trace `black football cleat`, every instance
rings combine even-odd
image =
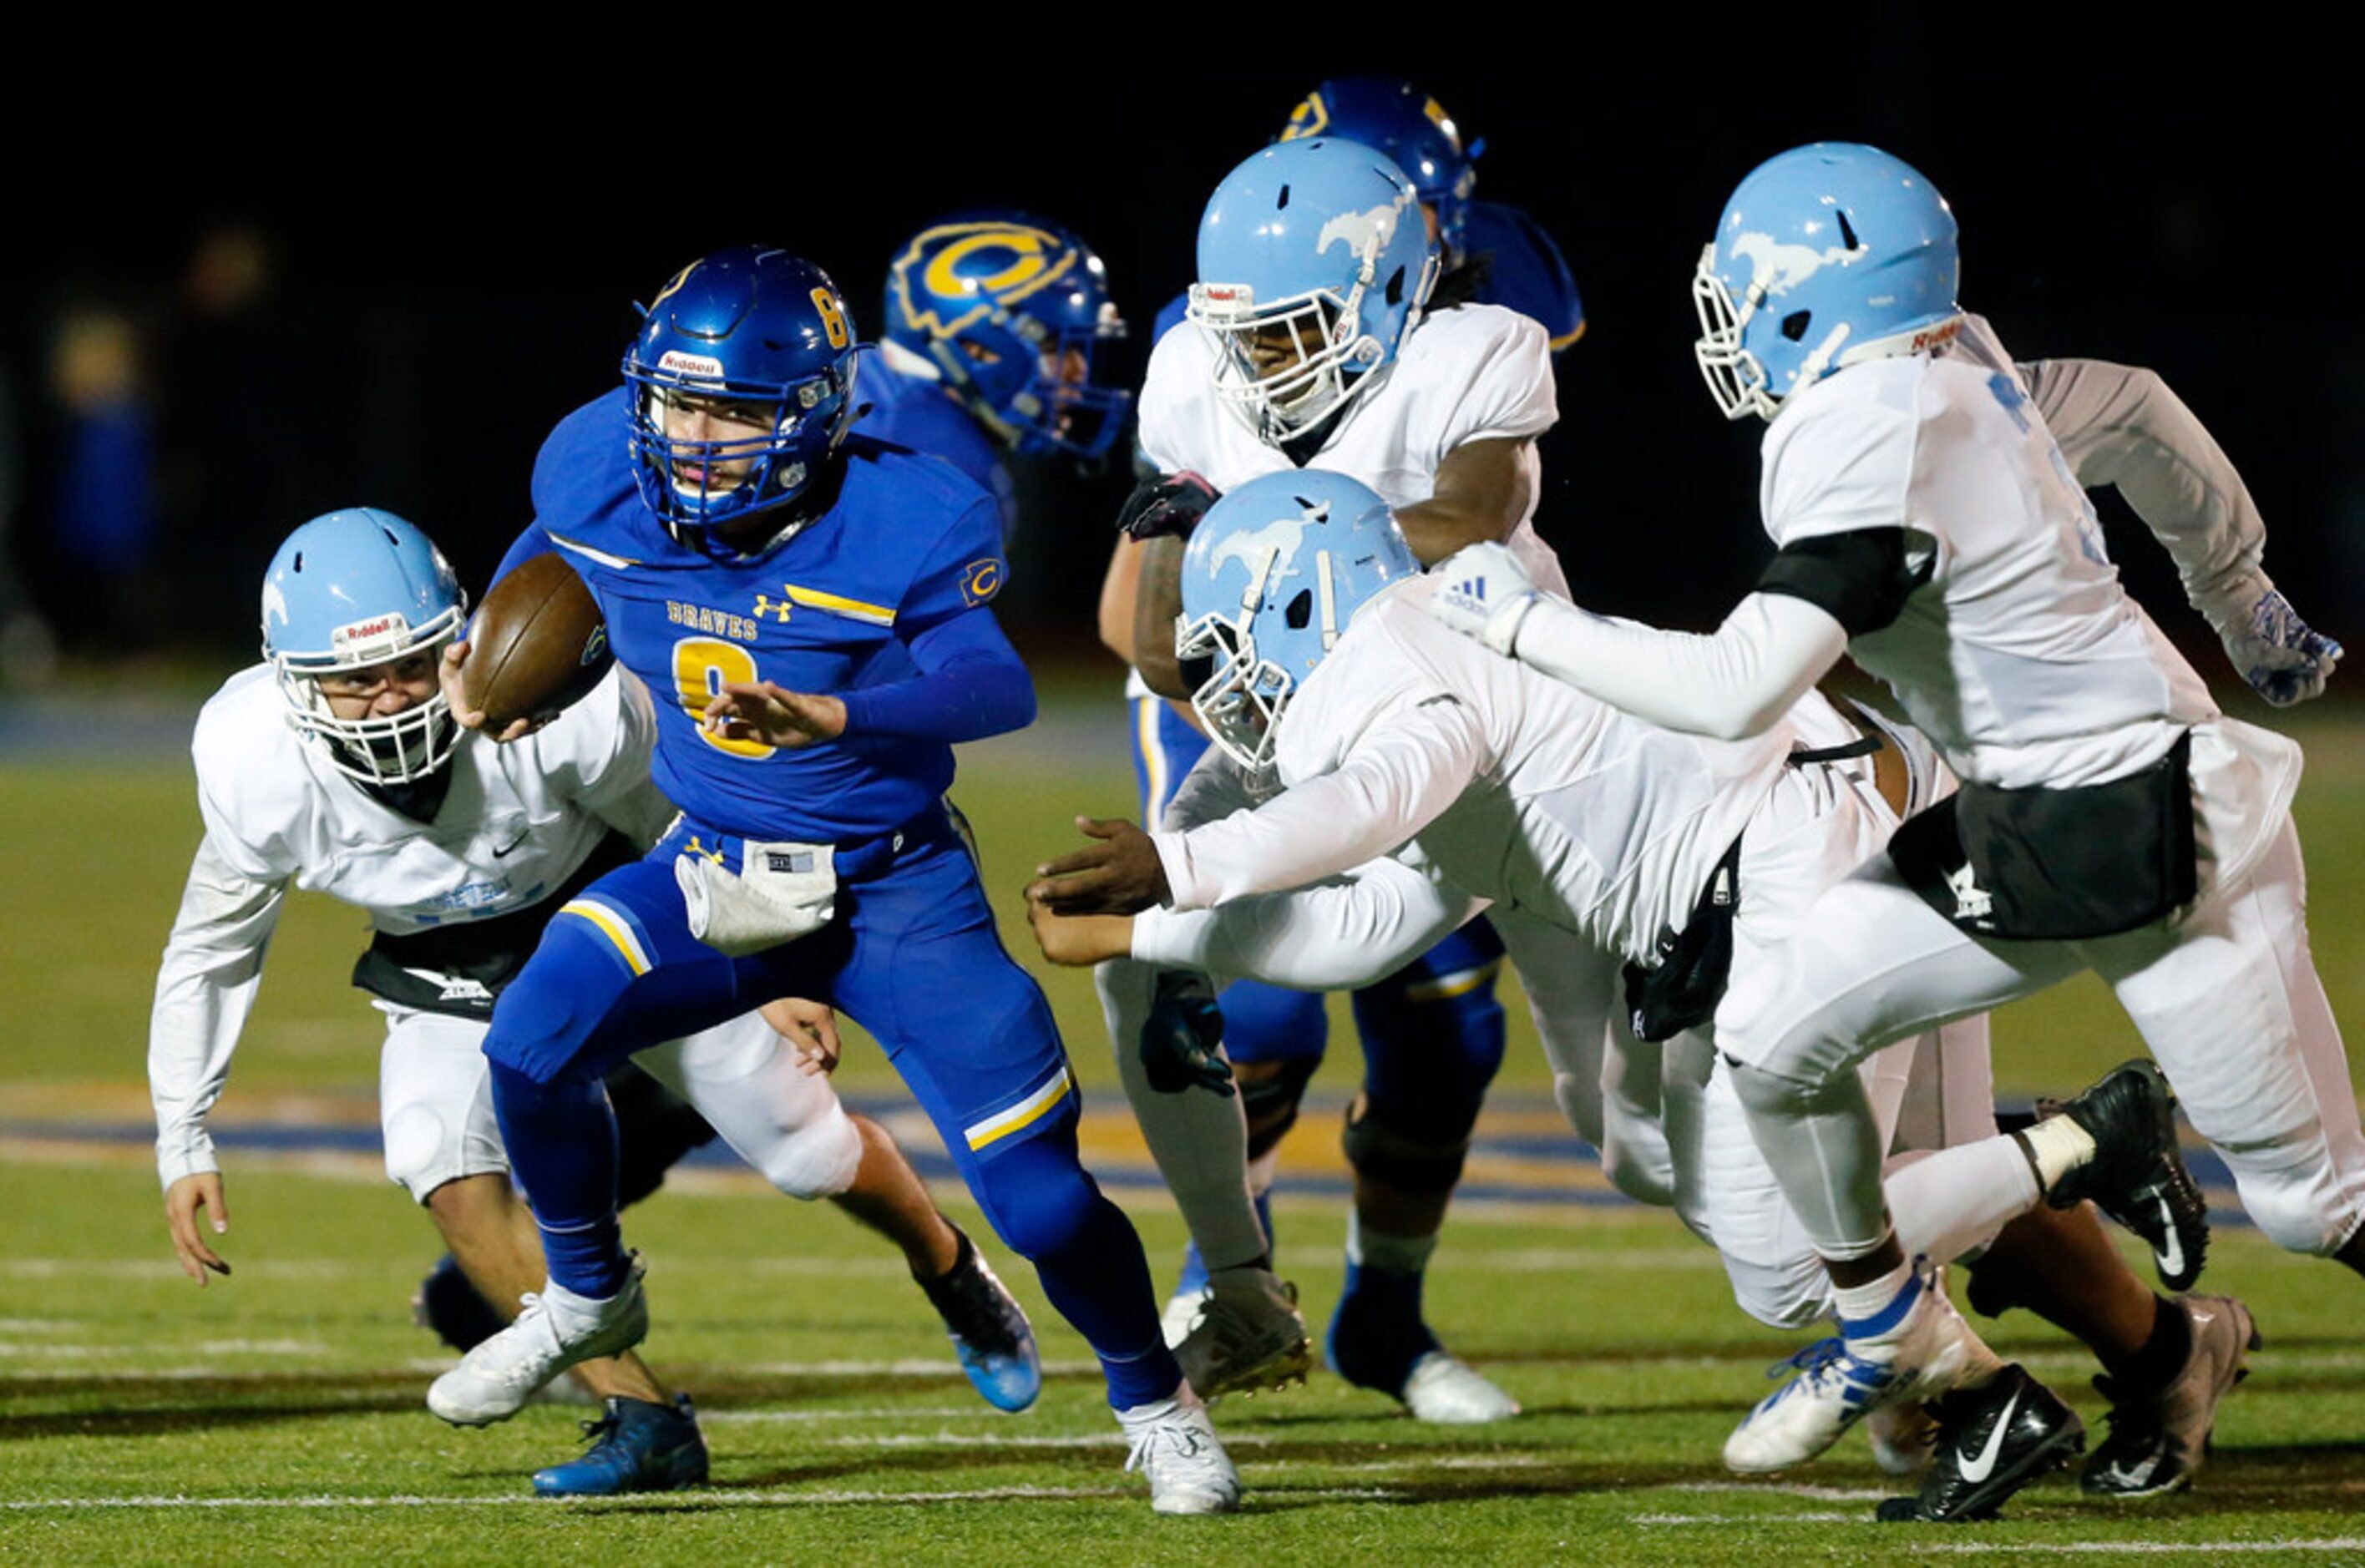
[[[1994,1518],[2003,1503],[2022,1488],[2063,1466],[2084,1447],[2085,1431],[2073,1410],[2013,1362],[1984,1386],[1950,1392],[1932,1406],[1938,1428],[1931,1470],[1918,1496],[1887,1498],[1878,1507],[1877,1518],[1887,1522],[1965,1522]]]
[[[2143,1239],[2152,1251],[2160,1284],[2172,1294],[2188,1291],[2199,1279],[2205,1262],[2209,1237],[2206,1201],[2181,1159],[2176,1136],[2174,1096],[2156,1064],[2141,1058],[2123,1064],[2059,1109],[2096,1139],[2094,1159],[2057,1181],[2046,1197],[2057,1209],[2091,1199],[2108,1216]]]

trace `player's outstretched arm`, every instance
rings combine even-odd
[[[2188,599],[2216,632],[2236,668],[2269,702],[2283,707],[2320,695],[2343,652],[2339,643],[2312,631],[2262,570],[2265,528],[2246,484],[2210,432],[2155,372],[2091,360],[2048,360],[2020,367],[2047,424],[2081,486],[2115,486],[2175,561]]]
[[[1129,915],[1166,902],[1171,895],[1163,864],[1152,839],[1135,824],[1122,820],[1079,817],[1075,825],[1093,843],[1037,867],[1037,879],[1026,889],[1027,902],[1059,915]]]
[[[1840,620],[1816,603],[1786,592],[1755,592],[1741,601],[1716,633],[1705,635],[1666,631],[1597,615],[1540,592],[1504,546],[1482,543],[1459,552],[1430,573],[1430,592],[1414,601],[1457,632],[1629,713],[1671,729],[1731,740],[1764,733],[1835,664],[1846,649],[1848,631]]]
[[[230,1276],[232,1267],[205,1241],[199,1218],[217,1236],[227,1233],[230,1217],[219,1171],[206,1171],[185,1176],[172,1183],[166,1193],[164,1203],[169,1232],[183,1271],[201,1287],[207,1285],[208,1273]]]

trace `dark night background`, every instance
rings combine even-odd
[[[1871,140],[1921,166],[1949,198],[1963,230],[1964,297],[2023,358],[2068,353],[2146,363],[2163,372],[2243,468],[2270,527],[2270,569],[2319,628],[2365,645],[2365,384],[2359,378],[2358,133],[2344,109],[2277,72],[2213,71],[2248,86],[2202,97],[2183,74],[2079,62],[1955,63],[1952,27],[1900,16],[1792,48],[1778,72],[1740,69],[1700,39],[1632,63],[1605,48],[1575,70],[1433,60],[1425,48],[1097,74],[1079,61],[1018,74],[966,65],[959,87],[885,67],[842,76],[783,67],[776,90],[707,76],[669,87],[623,39],[600,72],[398,76],[366,84],[301,74],[264,94],[213,80],[151,101],[139,155],[109,162],[30,158],[16,186],[17,237],[0,256],[1,543],[70,652],[252,650],[254,586],[277,538],[315,512],[364,500],[407,514],[441,540],[475,588],[526,517],[526,478],[538,441],[561,413],[611,385],[637,299],[703,250],[750,238],[797,248],[835,273],[868,333],[893,246],[927,219],[963,205],[1012,205],[1067,222],[1097,246],[1136,331],[1119,375],[1137,377],[1152,316],[1189,278],[1198,209],[1229,166],[1264,142],[1315,80],[1352,70],[1408,71],[1485,143],[1479,194],[1526,207],[1560,240],[1586,297],[1589,331],[1559,363],[1562,425],[1547,439],[1541,525],[1593,605],[1701,625],[1746,588],[1767,549],[1754,521],[1757,427],[1719,420],[1692,368],[1688,274],[1731,186],[1763,157],[1814,138]],[[1004,620],[1031,649],[1082,647],[1122,475],[1079,487],[1046,484],[1016,544]],[[2133,583],[2180,640],[2195,637],[2162,555],[2123,517],[2112,535]],[[89,521],[112,487],[149,508],[154,537],[120,548]],[[225,230],[260,237],[265,267],[241,292],[235,252],[193,260]],[[91,407],[133,409],[120,461],[84,417]],[[1248,53],[1235,39],[1187,57]]]

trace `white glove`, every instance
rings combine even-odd
[[[2279,591],[2269,588],[2243,612],[2227,618],[2219,627],[2225,650],[2236,669],[2270,704],[2284,708],[2320,695],[2344,652],[2341,644],[2311,630]]]
[[[1481,543],[1465,547],[1430,568],[1432,590],[1420,605],[1449,627],[1477,641],[1500,655],[1513,656],[1518,629],[1541,593],[1511,552],[1497,543]]]

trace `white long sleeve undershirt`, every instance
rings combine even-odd
[[[166,1189],[185,1176],[220,1169],[204,1120],[221,1093],[239,1036],[254,1000],[269,943],[285,901],[286,884],[252,880],[233,870],[208,836],[196,852],[159,973],[151,1017],[148,1072],[158,1126],[157,1151],[160,1180]]]
[[[1539,596],[1519,624],[1513,651],[1517,660],[1635,716],[1674,730],[1733,741],[1769,730],[1837,661],[1846,649],[1847,633],[1827,610],[1786,594],[1752,593],[1739,603],[1714,634],[1667,631],[1590,613],[1548,596]]]

